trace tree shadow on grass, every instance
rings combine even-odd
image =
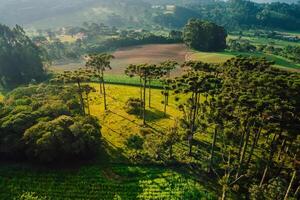
[[[163,114],[165,113],[159,110],[151,108],[153,109],[149,110],[146,110],[146,121],[150,122],[157,121],[162,120],[160,119],[165,119],[170,118],[170,115],[166,114],[168,115]]]
[[[123,149],[116,146],[104,138],[102,140],[102,145],[103,145],[101,150],[102,150],[100,157],[99,155],[100,161],[98,158],[98,163],[101,164],[121,163],[127,163],[131,162],[129,160],[124,153]]]
[[[128,121],[133,123],[134,124],[138,126],[140,126],[140,124],[135,122],[135,120],[132,120],[128,118],[127,117],[115,112],[110,110],[110,114],[111,113],[120,117]]]

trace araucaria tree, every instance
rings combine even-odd
[[[167,108],[169,101],[170,91],[171,87],[171,83],[173,82],[170,78],[171,71],[175,69],[178,64],[176,61],[172,61],[171,60],[163,62],[160,65],[161,71],[162,71],[161,75],[163,75],[161,79],[161,81],[163,85],[163,89],[162,93],[164,97],[163,103],[164,105],[164,113],[165,117],[167,113]]]
[[[211,22],[199,20],[197,19],[191,19],[186,25],[184,28],[183,33],[183,39],[186,45],[191,48],[204,51],[221,51],[225,49],[226,47],[226,40],[227,34],[226,30],[222,27],[215,24]]]
[[[83,115],[87,114],[86,113],[85,110],[86,108],[84,99],[84,95],[85,93],[88,99],[88,97],[90,92],[92,92],[92,88],[91,90],[90,88],[88,92],[87,86],[84,86],[83,83],[89,81],[90,81],[91,75],[91,71],[87,70],[79,69],[80,70],[70,71],[64,71],[64,73],[62,74],[60,74],[53,79],[52,78],[51,82],[56,84],[59,83],[72,84],[76,84],[77,86],[77,92],[80,100],[81,110]],[[88,106],[88,111],[90,115],[89,106],[88,104]]]
[[[220,81],[216,75],[216,73],[208,71],[210,65],[205,63],[194,61],[196,62],[190,61],[183,64],[183,67],[188,67],[188,72],[184,75],[182,77],[176,78],[172,87],[175,89],[175,93],[181,93],[187,95],[191,95],[187,102],[179,106],[179,110],[183,112],[183,117],[181,123],[184,129],[186,129],[189,146],[189,153],[191,156],[192,152],[193,136],[199,129],[201,125],[201,119],[203,115],[204,108],[201,104],[201,97],[204,99],[210,91],[217,89],[219,87]]]
[[[89,55],[87,59],[88,59],[86,63],[86,67],[90,68],[94,70],[94,77],[98,79],[99,81],[100,90],[100,94],[104,93],[103,94],[104,102],[104,109],[107,110],[106,90],[105,86],[104,73],[107,69],[111,69],[111,61],[114,57],[114,56],[109,54],[103,53],[105,54],[93,54]]]
[[[146,125],[146,90],[148,85],[150,91],[151,89],[151,85],[150,87],[151,80],[160,76],[161,76],[162,71],[161,68],[153,64],[141,64],[139,65],[129,65],[125,71],[125,74],[129,76],[130,77],[139,77],[140,81],[140,88],[141,88],[140,92],[140,96],[142,104],[143,115],[143,124]],[[150,98],[151,98],[150,96],[149,100],[150,102]]]

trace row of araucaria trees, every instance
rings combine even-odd
[[[299,182],[300,154],[300,74],[281,70],[273,67],[273,63],[261,58],[235,57],[222,64],[209,64],[198,61],[187,61],[181,65],[184,71],[180,77],[172,78],[171,71],[178,67],[178,63],[174,61],[167,61],[158,65],[152,64],[129,65],[124,73],[131,77],[138,77],[140,81],[140,107],[143,124],[146,125],[146,100],[151,108],[151,82],[161,80],[162,96],[166,115],[169,99],[172,94],[188,96],[184,102],[180,104],[178,108],[182,113],[179,125],[185,136],[185,140],[188,145],[188,155],[194,156],[194,150],[199,147],[195,145],[195,135],[199,133],[206,134],[211,137],[210,147],[205,149],[210,156],[206,159],[202,159],[202,166],[207,166],[204,171],[213,178],[217,180],[222,190],[222,199],[225,199],[230,191],[239,191],[247,189],[250,199],[281,199],[298,198],[300,194]],[[107,109],[106,94],[104,76],[104,71],[110,68],[110,60],[114,57],[106,54],[89,56],[87,63],[88,70],[80,70],[73,72],[66,72],[58,78],[68,82],[77,82],[83,113],[86,107],[84,99],[93,89],[81,85],[88,80],[92,77],[99,81],[100,91],[103,95],[105,109]],[[149,91],[148,100],[145,93]]]

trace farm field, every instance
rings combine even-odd
[[[296,64],[283,57],[270,54],[259,53],[249,52],[251,53],[243,52],[224,52],[224,54],[234,56],[242,55],[245,56],[262,57],[264,57],[270,61],[274,61],[275,63],[274,67],[275,66],[281,68],[282,68],[294,71],[299,71],[300,69],[300,64]]]
[[[126,200],[137,199],[189,199],[196,196],[205,199],[216,199],[214,193],[206,190],[203,186],[195,181],[190,177],[181,175],[173,170],[159,167],[147,167],[125,166],[120,165],[116,166],[104,166],[92,165],[84,166],[79,169],[57,170],[36,169],[33,167],[24,167],[13,165],[8,165],[4,166],[0,166],[0,199],[10,200],[19,199],[23,195],[30,194],[41,199],[51,199],[55,200],[66,199],[97,199],[101,200],[116,199],[122,199]]]
[[[133,64],[149,63],[158,64],[166,60],[175,60],[181,63],[185,61],[186,55],[190,52],[184,44],[152,44],[150,45],[144,45],[125,48],[121,48],[112,54],[116,57],[111,61],[112,70],[106,72],[110,74],[123,75],[125,70],[128,65]],[[59,72],[65,70],[71,70],[85,67],[83,61],[81,62],[64,64],[54,65],[50,67],[50,70],[57,71]]]
[[[124,74],[126,67],[131,64],[151,63],[156,64],[166,60],[175,60],[181,63],[187,60],[199,60],[203,62],[214,63],[221,63],[235,56],[240,55],[260,57],[266,57],[267,59],[275,61],[275,66],[283,68],[289,68],[292,70],[297,71],[300,69],[300,65],[292,62],[282,57],[268,54],[259,53],[227,52],[200,52],[189,50],[185,45],[181,44],[153,44],[151,45],[145,45],[126,48],[120,49],[113,53],[115,57],[111,64],[112,70],[107,71],[106,74],[107,74],[106,79],[110,82],[125,83],[125,84],[129,83],[136,84],[137,80],[132,79],[128,79]],[[80,62],[54,65],[49,68],[50,71],[59,72],[66,70],[72,70],[85,67],[84,61]],[[183,71],[179,68],[173,72],[173,75],[178,75]]]
[[[202,52],[201,52],[194,52],[187,56],[187,60],[198,60],[203,62],[212,63],[219,64],[217,63],[222,63],[234,57],[234,55],[229,55],[221,52],[221,53]]]

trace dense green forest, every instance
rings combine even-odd
[[[300,110],[300,2],[285,2],[230,0],[226,1],[128,0],[98,1],[94,0],[54,1],[42,0],[0,1],[0,199],[11,200],[101,199],[106,200],[116,199],[133,200],[138,199],[205,200],[295,200],[300,199]],[[10,8],[18,12],[11,12]]]
[[[118,0],[106,1],[87,0],[83,2],[78,0],[74,1],[50,1],[44,0],[40,1],[32,0],[22,1],[22,3],[15,1],[4,2],[0,6],[0,15],[3,23],[12,25],[16,24],[23,24],[29,27],[52,27],[74,25],[79,25],[86,21],[101,22],[117,26],[133,26],[137,27],[140,26],[149,28],[157,25],[176,28],[183,27],[190,18],[200,18],[206,20],[212,21],[229,29],[249,28],[258,27],[266,27],[278,29],[299,30],[299,3],[296,1],[289,5],[286,1],[261,4],[250,1],[239,0],[219,1],[214,1],[210,0],[200,1],[187,0],[183,1],[155,1],[149,0],[145,1],[129,0],[122,1]],[[12,14],[9,10],[13,10],[17,11]]]

